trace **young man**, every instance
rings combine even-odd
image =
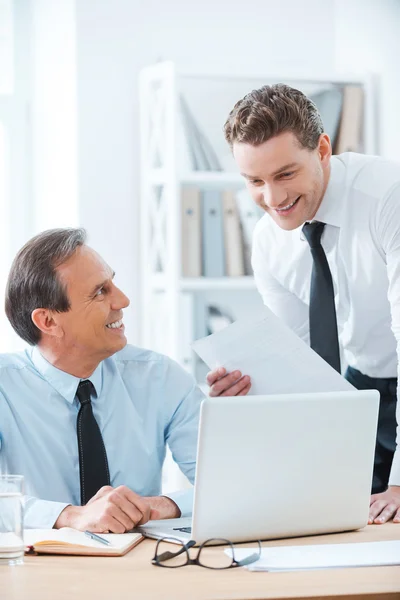
[[[81,229],[59,229],[46,231],[30,240],[16,256],[9,275],[6,296],[6,313],[14,329],[32,348],[22,353],[0,355],[0,473],[17,473],[25,476],[25,527],[47,528],[68,526],[83,530],[122,533],[150,519],[177,517],[191,512],[191,492],[178,492],[167,497],[160,496],[162,466],[167,443],[175,460],[190,481],[194,482],[199,409],[202,395],[189,374],[167,357],[127,345],[123,322],[123,310],[130,302],[114,282],[114,273],[95,251],[86,245],[85,231]]]
[[[280,317],[338,371],[342,370],[338,338],[348,367],[344,376],[358,389],[379,389],[381,396],[370,513],[370,522],[381,523],[393,518],[400,523],[400,448],[396,453],[396,394],[398,365],[400,354],[400,165],[376,157],[350,153],[332,157],[330,138],[324,132],[322,121],[315,104],[301,92],[282,83],[252,91],[235,105],[225,124],[225,135],[253,199],[266,213],[255,228],[252,260],[256,284],[266,305]],[[222,369],[209,373],[210,395],[245,395],[251,387],[250,379],[239,372],[229,373]]]

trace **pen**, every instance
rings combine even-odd
[[[108,546],[111,545],[111,542],[104,538],[96,534],[86,530],[84,533],[85,533],[85,535],[92,539],[101,543]]]

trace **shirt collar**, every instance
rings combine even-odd
[[[76,395],[77,388],[81,379],[57,368],[47,361],[40,352],[37,346],[32,349],[31,356],[32,362],[38,371],[49,384],[64,398],[71,404],[72,404]],[[102,388],[102,361],[89,378],[93,385],[96,391],[97,397],[100,396]]]
[[[313,220],[322,222],[332,226],[340,227],[342,223],[342,210],[345,192],[345,176],[346,168],[340,158],[332,155],[330,163],[331,169],[328,185],[320,206]]]

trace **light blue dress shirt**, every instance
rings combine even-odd
[[[159,495],[161,491],[161,471],[168,443],[174,459],[190,482],[194,483],[199,410],[203,395],[190,375],[176,363],[165,356],[128,345],[121,351],[101,362],[90,378],[98,395],[92,398],[93,411],[102,434],[107,454],[112,486],[126,485],[141,496]],[[76,393],[80,379],[52,366],[35,347],[20,353],[0,355],[0,473],[21,474],[25,476],[25,528],[51,528],[67,504],[80,505],[79,459],[76,428],[77,417],[80,406]],[[177,504],[183,516],[190,514],[192,507],[192,489],[168,494]]]

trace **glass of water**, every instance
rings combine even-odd
[[[23,509],[22,502],[24,477],[20,475],[0,475],[0,565],[15,565],[23,563],[24,550],[23,533]]]

